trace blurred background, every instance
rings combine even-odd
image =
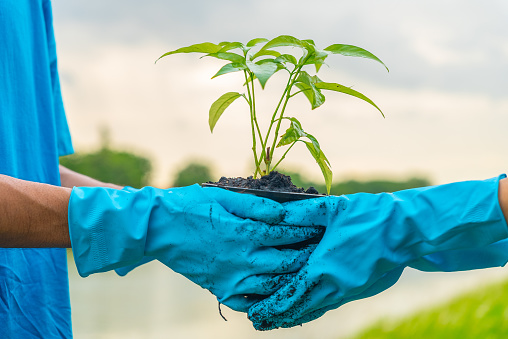
[[[107,181],[138,187],[148,184],[163,187],[217,179],[221,176],[246,176],[252,173],[248,113],[246,106],[235,102],[225,113],[211,135],[208,125],[208,107],[224,92],[241,91],[242,79],[235,74],[210,79],[224,63],[192,54],[167,57],[154,65],[154,60],[167,51],[200,42],[245,41],[258,37],[272,38],[284,33],[315,41],[320,48],[337,43],[358,45],[377,55],[389,68],[390,72],[371,60],[331,56],[319,74],[324,81],[341,83],[367,95],[385,112],[385,119],[368,103],[337,93],[328,93],[325,105],[313,111],[303,97],[294,101],[288,109],[301,121],[306,131],[317,137],[332,166],[336,193],[389,191],[418,186],[492,177],[507,171],[508,163],[506,155],[508,116],[508,46],[507,3],[503,1],[428,1],[416,3],[398,0],[377,1],[275,0],[242,1],[99,0],[75,1],[52,0],[63,97],[77,155],[61,158],[65,165]],[[440,307],[465,292],[477,293],[507,277],[504,268],[452,274],[423,274],[412,270],[405,273],[397,285],[381,295],[343,307],[304,327],[257,334],[243,315],[225,309],[226,322],[219,316],[215,297],[156,263],[139,268],[123,279],[106,273],[80,279],[70,258],[70,276],[75,338],[240,338],[345,338],[382,319],[392,322],[431,307]],[[320,170],[305,148],[294,147],[283,169],[298,179],[298,184],[323,185]],[[269,112],[284,80],[278,73],[258,96],[261,110]],[[484,324],[494,306],[477,302],[473,318]],[[448,325],[451,318],[428,321]],[[472,329],[473,320],[457,321]],[[508,319],[502,311],[495,316]],[[418,325],[410,326],[416,336]],[[496,294],[494,300],[506,300]]]

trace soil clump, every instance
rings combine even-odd
[[[291,181],[291,177],[275,171],[258,179],[254,179],[251,175],[247,178],[238,177],[232,178],[221,177],[218,182],[208,182],[208,183],[220,186],[226,186],[259,190],[283,192],[315,194],[321,194],[313,186],[306,189],[295,186]]]

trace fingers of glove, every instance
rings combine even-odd
[[[277,225],[271,225],[245,220],[239,229],[238,227],[239,236],[247,237],[249,243],[260,246],[281,246],[299,243],[313,238],[323,236],[325,229],[322,227],[306,227]]]
[[[127,266],[116,269],[115,270],[116,273],[120,276],[124,276],[128,274],[131,271],[138,267],[151,261],[155,260],[155,258],[146,256],[137,263],[132,265]]]
[[[243,280],[235,286],[234,290],[235,294],[218,300],[223,304],[237,311],[243,312],[247,312],[250,307],[256,303],[264,299],[268,295],[272,294],[283,285],[287,283],[295,274],[289,274],[285,275],[262,275],[250,276]]]
[[[232,192],[221,188],[206,187],[202,189],[208,196],[216,201],[227,211],[241,218],[245,218],[264,222],[270,224],[275,224],[279,223],[283,220],[285,213],[284,209],[281,204],[269,199],[257,197],[253,195]]]
[[[340,302],[315,309],[308,309],[303,303],[300,305],[295,305],[295,309],[306,309],[304,313],[299,314],[290,310],[287,312],[271,318],[270,321],[265,321],[262,325],[270,325],[271,329],[280,327],[284,328],[288,328],[312,321],[320,317],[330,310],[335,309],[349,302],[370,297],[380,293],[392,286],[398,281],[405,267],[399,267],[388,272],[373,284],[366,288],[360,293],[354,295],[350,295],[346,292],[343,298]],[[287,313],[292,315],[292,317],[288,317]],[[263,328],[262,330],[267,330]]]
[[[249,318],[252,322],[256,330],[265,331],[280,328],[289,328],[300,325],[304,323],[312,321],[320,317],[330,310],[337,308],[343,304],[339,302],[335,304],[326,306],[318,309],[307,309],[304,303],[304,299],[299,303],[294,305],[292,308],[285,312],[274,316],[262,319],[255,319],[250,318],[250,314],[252,311],[252,307],[249,311]],[[302,313],[301,310],[305,310]]]
[[[249,276],[235,285],[234,290],[235,294],[244,295],[252,295],[267,296],[272,294],[276,291],[281,287],[289,282],[296,274],[292,273],[293,274],[282,274],[274,275],[270,274],[258,275]]]
[[[287,284],[282,287],[271,296],[252,306],[249,310],[248,315],[253,324],[256,329],[271,329],[279,327],[282,322],[281,319],[288,317],[293,319],[298,318],[293,315],[294,311],[300,311],[295,306],[300,306],[308,295],[315,287],[316,283],[308,279],[305,267]],[[297,312],[298,317],[302,312]],[[280,317],[284,314],[284,318]],[[291,309],[292,311],[288,313]]]
[[[329,220],[342,211],[346,209],[347,205],[347,198],[331,196],[329,197],[324,197],[320,198],[296,201],[284,203],[283,205],[286,212],[283,224],[305,226],[326,226],[329,222]]]
[[[292,249],[284,249],[280,250],[270,247],[258,250],[251,255],[251,258],[248,259],[251,267],[250,269],[253,274],[284,274],[297,272],[306,264],[308,259],[317,245],[310,245],[306,247],[298,250]]]

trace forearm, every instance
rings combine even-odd
[[[113,184],[109,183],[105,183],[82,174],[73,171],[65,167],[60,165],[60,170],[61,186],[71,188],[75,186],[82,187],[105,187],[117,189],[121,189],[123,187]]]
[[[67,213],[71,189],[16,179],[0,174],[0,247],[21,248],[48,247],[70,247]]]

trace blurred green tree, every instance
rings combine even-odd
[[[119,185],[139,188],[149,184],[152,167],[150,160],[144,157],[125,151],[112,150],[109,145],[109,133],[107,129],[101,129],[101,146],[99,150],[95,152],[85,153],[77,153],[60,158],[60,164],[72,170],[104,182],[113,183]]]
[[[340,182],[333,186],[332,190],[332,194],[348,194],[360,192],[371,193],[392,192],[431,185],[430,180],[423,178],[409,178],[411,179],[397,181],[387,180],[375,180],[363,181],[351,180],[343,182]]]
[[[204,183],[213,180],[212,170],[211,172],[210,166],[200,161],[194,161],[189,163],[179,171],[176,175],[172,186],[177,187],[188,186],[197,183]]]
[[[370,180],[364,181],[350,180],[333,184],[331,188],[330,194],[334,195],[349,194],[361,192],[370,193],[393,192],[401,190],[432,185],[428,179],[415,177],[416,178],[410,178],[406,180],[395,181],[391,180]],[[307,180],[306,181],[300,173],[292,171],[284,171],[283,173],[291,176],[292,181],[296,186],[305,188],[306,189],[312,186],[322,193],[327,191],[325,185]]]

